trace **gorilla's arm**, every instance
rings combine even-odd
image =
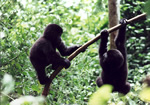
[[[67,68],[70,66],[70,61],[67,59],[62,58],[58,53],[58,52],[55,51],[51,44],[45,44],[47,45],[43,46],[43,51],[46,56],[47,60],[49,64],[53,64],[56,65],[54,64],[66,66],[64,67]]]
[[[107,45],[109,33],[108,34],[107,30],[103,30],[101,33],[101,41],[99,47],[99,52],[101,58],[106,51],[107,53]]]
[[[62,56],[68,56],[74,52],[74,51],[80,47],[81,46],[73,46],[69,47],[65,46],[65,44],[61,41],[59,45],[58,44],[57,48]]]
[[[119,31],[118,35],[115,40],[117,41],[115,41],[116,43],[117,48],[123,55],[126,62],[126,55],[127,53],[125,45],[126,39],[126,35],[125,37],[126,31],[126,24],[125,26],[126,22],[126,19],[122,19],[121,21],[120,19],[120,24],[124,25],[119,29]]]

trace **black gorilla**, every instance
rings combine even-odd
[[[59,26],[55,24],[49,24],[46,28],[42,37],[39,38],[32,47],[30,53],[30,60],[37,73],[38,78],[41,84],[46,84],[48,81],[49,80],[47,76],[46,75],[45,71],[45,67],[49,65],[50,64],[52,64],[52,69],[56,70],[56,68],[60,65],[65,66],[63,67],[68,68],[70,65],[70,61],[61,57],[60,54],[63,56],[67,56],[71,54],[73,52],[81,46],[77,46],[67,47],[65,46],[61,39],[61,35],[63,32],[62,28]],[[56,47],[59,51],[60,52],[56,52]]]
[[[117,38],[116,37],[115,42],[117,49],[112,49],[108,51],[107,50],[107,45],[109,33],[108,34],[107,30],[103,30],[101,33],[101,41],[99,46],[99,50],[100,64],[103,70],[102,69],[101,77],[98,77],[96,81],[96,82],[99,88],[101,86],[104,84],[109,84],[113,86],[114,87],[113,91],[117,91],[121,93],[126,94],[128,93],[130,89],[130,85],[127,81],[128,70],[127,67],[127,53],[125,45],[126,39],[125,32],[126,34],[126,19],[122,19],[121,21],[120,19],[120,24],[123,24],[123,27],[120,28]]]

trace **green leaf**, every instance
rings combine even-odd
[[[150,18],[150,0],[149,0],[145,3],[144,10]]]
[[[150,87],[148,87],[144,88],[140,93],[140,96],[138,97],[142,98],[140,99],[146,102],[150,102]]]
[[[90,98],[89,103],[88,105],[107,105],[107,103],[111,96],[111,94],[113,87],[110,85],[104,85],[98,89]]]

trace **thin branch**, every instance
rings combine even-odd
[[[83,45],[75,51],[68,57],[69,61],[70,61],[74,58],[81,52],[85,49],[90,45],[97,41],[98,40],[99,40],[101,35],[100,34],[98,35],[94,38]],[[51,75],[49,79],[50,79],[49,83],[46,84],[43,91],[42,95],[46,97],[48,95],[49,89],[50,86],[53,80],[57,75],[63,68],[63,66],[61,66],[57,68],[58,69],[54,71]],[[142,14],[137,16],[128,20],[127,19],[127,24],[128,24],[134,21],[139,19],[147,17],[146,16],[146,14],[144,13]],[[123,25],[119,24],[109,29],[108,30],[109,34],[110,33],[118,29]]]
[[[10,62],[16,59],[20,56],[20,52],[18,55],[8,61],[8,62],[1,65],[0,66],[0,67],[8,65]]]
[[[15,100],[13,98],[3,92],[0,92],[5,96],[6,96],[12,100]]]

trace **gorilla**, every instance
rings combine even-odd
[[[125,32],[126,34],[126,19],[122,19],[121,21],[120,19],[120,24],[121,24],[124,26],[119,29],[119,32],[115,40],[115,43],[117,48],[116,49],[112,49],[107,51],[107,46],[108,38],[109,34],[107,30],[103,30],[101,33],[101,41],[99,47],[99,54],[100,64],[102,68],[102,70],[101,77],[98,77],[96,81],[96,82],[99,88],[100,87],[104,84],[109,84],[113,86],[113,91],[116,91],[123,94],[127,94],[130,90],[130,85],[127,81],[128,70],[127,65],[127,53],[125,45],[126,39]]]
[[[35,42],[30,51],[30,55],[29,57],[32,64],[36,71],[39,82],[43,85],[47,83],[49,80],[48,76],[46,76],[45,69],[49,64],[52,64],[52,69],[56,70],[59,65],[63,66],[67,69],[70,65],[70,61],[67,59],[60,57],[63,56],[67,56],[74,52],[77,49],[82,46],[74,46],[68,47],[62,42],[61,35],[63,32],[63,30],[59,25],[55,24],[49,24],[45,29],[43,36],[42,36]],[[57,51],[56,52],[56,47],[59,50]]]

